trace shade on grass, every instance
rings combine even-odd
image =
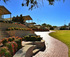
[[[56,30],[56,32],[49,33],[51,34],[49,35],[61,41],[67,45],[69,49],[69,57],[70,57],[70,30]]]

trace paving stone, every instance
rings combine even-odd
[[[41,51],[39,52],[34,56],[32,57],[68,57],[68,48],[65,44],[58,40],[50,36],[49,37],[49,33],[53,32],[52,31],[48,32],[35,32],[36,34],[41,36],[41,38],[42,36],[46,43],[46,48],[44,52]],[[48,43],[48,44],[47,45],[47,43]]]

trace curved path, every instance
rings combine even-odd
[[[32,57],[68,57],[68,48],[65,44],[58,40],[53,38],[54,37],[49,36],[49,33],[53,32],[51,31],[49,32],[35,32],[36,34],[41,36],[42,38],[43,36],[43,40],[44,39],[46,44],[46,48],[44,52],[41,51],[39,52],[34,56]]]

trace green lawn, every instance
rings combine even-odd
[[[56,30],[56,32],[54,32],[50,33],[51,36],[61,41],[67,45],[69,49],[69,57],[70,57],[70,30]]]

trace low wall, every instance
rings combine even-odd
[[[32,57],[33,55],[33,49],[36,47],[34,46],[33,46],[29,48],[26,53],[25,57]]]
[[[11,31],[5,31],[11,36],[16,36],[23,37],[23,36],[31,34],[34,35],[34,31],[23,31],[17,30],[13,30]]]
[[[37,48],[43,49],[44,47],[45,49],[45,41],[43,40],[39,41],[35,41],[34,44],[35,46],[36,44]]]
[[[40,49],[44,48],[45,45],[45,41],[44,40],[41,40],[41,41],[35,41],[35,42],[32,42],[33,44],[29,44],[27,45],[27,44],[18,51],[16,53],[13,57],[32,57],[33,56],[33,52],[36,49],[37,46]],[[34,44],[34,45],[33,45]]]
[[[32,57],[33,56],[33,52],[32,54],[34,48],[36,47],[32,45],[25,45],[27,46],[23,47],[18,51],[16,53],[13,57]]]

